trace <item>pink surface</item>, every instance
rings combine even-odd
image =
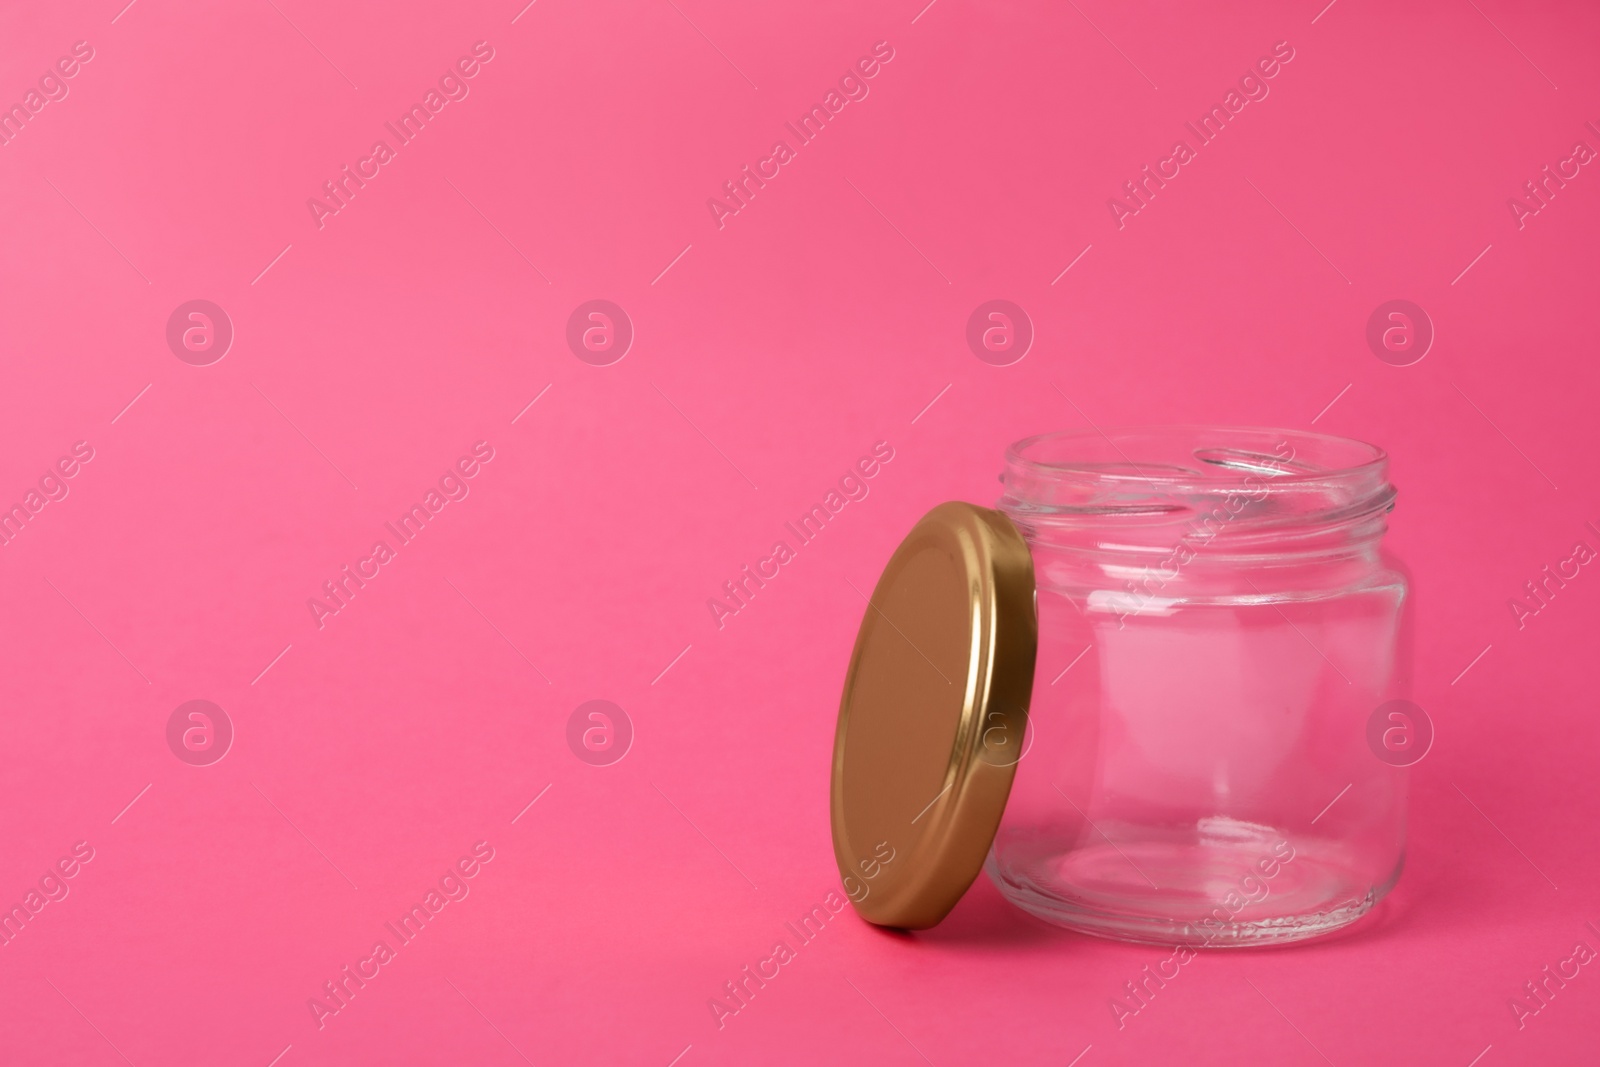
[[[700,0],[416,5],[109,1],[16,7],[0,16],[0,102],[20,105],[0,152],[5,225],[0,285],[0,503],[23,507],[0,550],[5,742],[0,784],[0,903],[38,906],[0,950],[0,1060],[78,1064],[1009,1063],[1592,1063],[1600,1016],[1600,971],[1568,959],[1600,944],[1595,837],[1600,576],[1583,564],[1535,614],[1507,604],[1581,542],[1600,550],[1595,293],[1600,233],[1600,12],[1582,3],[1234,4],[1202,14],[1154,4],[731,4]],[[827,774],[837,695],[866,587],[914,517],[948,497],[991,503],[1006,442],[1091,421],[1307,425],[1384,444],[1402,493],[1389,542],[1413,567],[1419,608],[1417,692],[1438,740],[1414,774],[1411,862],[1397,892],[1353,934],[1321,945],[1195,958],[1119,1030],[1111,999],[1171,952],[1090,940],[1026,919],[981,879],[943,926],[915,936],[876,931],[845,911],[802,946],[784,926],[837,889],[827,825]],[[719,620],[706,604],[880,441],[893,460],[737,614]],[[1425,308],[1436,335],[1421,362],[1395,367],[1368,348],[1368,318],[1394,298]],[[968,316],[997,298],[1023,308],[1034,336],[1020,362],[968,348]],[[708,1002],[783,938],[794,957],[721,1027]],[[1281,59],[1211,144],[1187,129],[1277,47]],[[172,714],[192,699],[219,705],[234,733],[225,759],[196,766],[225,728]],[[212,301],[232,320],[231,347],[185,312],[168,347],[168,318],[188,300]],[[1509,1005],[1548,966],[1576,972],[1520,1018]],[[838,87],[838,113],[809,143],[788,128]],[[633,326],[623,358],[620,322],[568,317],[591,299],[620,305]],[[411,942],[389,930],[433,889],[439,909]],[[367,579],[337,613],[322,589],[348,566]],[[348,968],[370,976],[334,1013],[323,988]],[[1122,193],[1147,164],[1170,175],[1143,204]],[[768,177],[741,206],[722,191],[746,166]],[[420,503],[428,525],[408,543],[387,528]],[[429,120],[408,143],[389,130],[416,102]],[[607,739],[627,753],[607,766],[577,758]],[[624,709],[603,719],[568,719],[591,699]]]

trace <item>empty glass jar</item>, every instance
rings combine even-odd
[[[1026,740],[986,869],[1007,899],[1046,920],[1097,935],[1171,945],[1244,946],[1314,937],[1357,920],[1394,885],[1404,861],[1407,771],[1377,757],[1368,742],[1368,721],[1384,701],[1408,696],[1407,581],[1379,549],[1395,495],[1383,450],[1358,442],[1293,431],[1176,428],[1044,435],[1020,441],[1007,451],[1000,510],[1020,528],[1032,555],[1037,595],[1038,651]]]

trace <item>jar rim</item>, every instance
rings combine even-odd
[[[1100,428],[1049,432],[1020,439],[1006,448],[1006,465],[1055,480],[1112,483],[1127,489],[1219,491],[1254,475],[1269,478],[1272,487],[1311,483],[1325,485],[1331,481],[1361,482],[1384,473],[1389,455],[1382,448],[1362,441],[1308,431],[1253,427],[1180,424]],[[1196,466],[1184,467],[1147,453],[1143,464],[1133,452],[1151,444],[1186,449]],[[1055,449],[1061,453],[1060,458],[1040,458],[1039,451]]]
[[[1290,527],[1309,532],[1342,528],[1354,532],[1391,510],[1396,492],[1387,477],[1388,455],[1382,448],[1364,442],[1308,431],[1227,426],[1177,425],[1060,431],[1023,438],[1007,448],[1000,509],[1042,535],[1045,528],[1111,521],[1158,527],[1202,515],[1228,513],[1224,540],[1237,544],[1247,537],[1278,537]]]

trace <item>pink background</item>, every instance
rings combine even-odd
[[[1174,13],[1171,5],[656,1],[421,4],[95,2],[14,6],[0,17],[0,103],[18,102],[78,40],[95,55],[1,150],[0,504],[18,503],[79,440],[95,454],[0,552],[4,748],[0,774],[0,904],[18,903],[79,840],[95,855],[0,953],[0,1059],[73,1064],[749,1063],[1148,1064],[1177,1053],[1196,1063],[1592,1063],[1600,1016],[1600,972],[1588,966],[1520,1030],[1507,1001],[1599,925],[1595,698],[1600,576],[1587,567],[1520,631],[1506,602],[1600,524],[1594,344],[1600,175],[1589,165],[1520,229],[1506,202],[1580,140],[1600,149],[1600,12],[1581,2],[1253,3]],[[845,912],[720,1030],[707,1002],[838,884],[829,842],[826,783],[837,696],[866,586],[915,517],[949,497],[991,503],[1006,442],[1093,424],[1203,421],[1315,428],[1384,444],[1402,494],[1389,539],[1416,573],[1417,693],[1439,736],[1414,775],[1411,863],[1396,893],[1350,937],[1287,950],[1201,956],[1119,1031],[1108,1001],[1166,951],[1077,937],[1023,917],[982,878],[941,928],[912,936],[877,931]],[[879,440],[896,456],[824,533],[719,631],[706,601]],[[479,440],[495,450],[470,487],[320,630],[307,604]],[[469,889],[321,1028],[307,1004],[479,840],[495,850]],[[1281,40],[1295,55],[1219,137],[1119,230],[1106,203]],[[720,230],[706,204],[881,40],[894,50],[868,88]],[[320,230],[306,205],[479,40],[494,50],[468,87]],[[993,297],[1024,307],[1038,336],[1020,363],[988,366],[964,342],[968,314]],[[1388,366],[1365,343],[1368,315],[1393,297],[1424,307],[1438,336],[1420,363]],[[565,344],[568,315],[594,297],[624,307],[637,334],[621,362],[592,367]],[[167,718],[192,698],[220,704],[237,734],[221,762],[191,767],[167,748]],[[166,346],[167,317],[191,298],[220,304],[236,330],[225,359],[193,367]],[[590,767],[567,747],[567,717],[591,698],[620,704],[636,733],[621,762]]]

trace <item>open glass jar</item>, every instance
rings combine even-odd
[[[1033,915],[1091,934],[1171,945],[1244,946],[1296,940],[1338,929],[1365,914],[1398,879],[1404,855],[1406,772],[1369,748],[1369,722],[1387,701],[1404,698],[1409,681],[1406,578],[1379,550],[1394,495],[1382,450],[1352,441],[1295,431],[1178,428],[1042,435],[1008,449],[999,512],[952,503],[931,511],[889,563],[868,607],[847,679],[835,751],[833,806],[836,853],[850,896],[867,919],[889,925],[930,926],[952,907],[983,863],[1004,896]],[[862,867],[860,858],[883,842],[902,862]]]

